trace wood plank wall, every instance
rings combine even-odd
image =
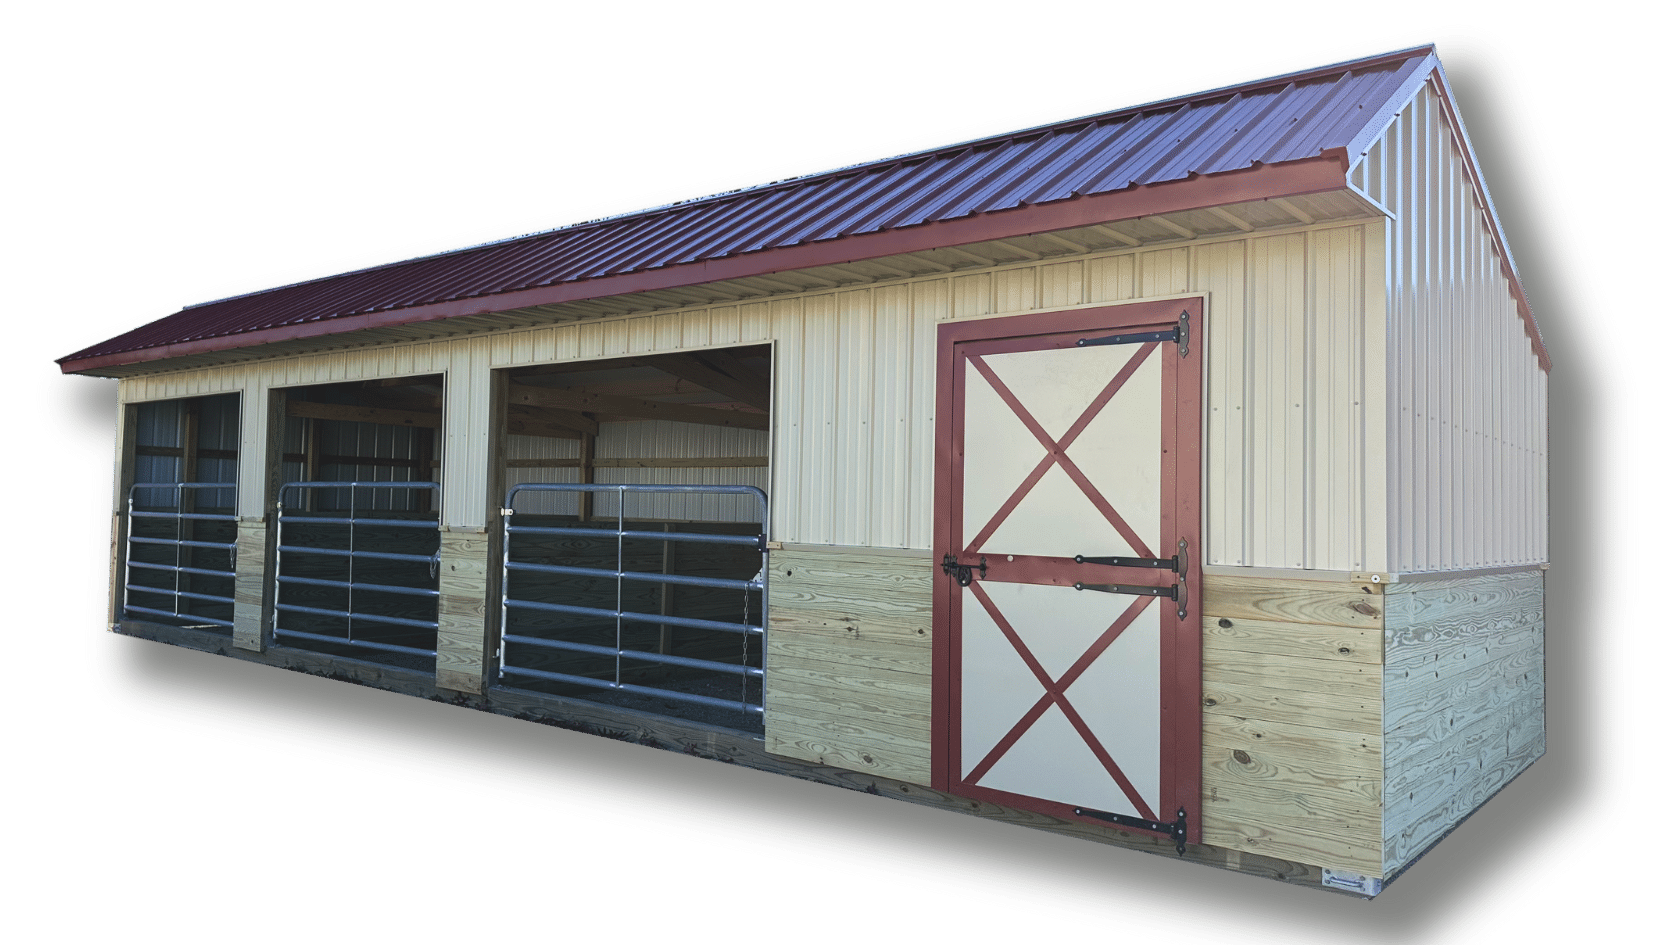
[[[854,547],[806,548],[771,551],[769,583],[770,611],[766,682],[766,749],[776,755],[822,765],[875,774],[924,786],[931,785],[932,556]]]
[[[1377,876],[1382,874],[1383,704],[1383,627],[1385,600],[1380,585],[1206,575],[1204,579],[1203,698],[1203,842],[1214,846]]]
[[[440,547],[436,684],[443,688],[472,693],[482,692],[486,667],[486,652],[494,635],[487,619],[487,598],[490,592],[489,558],[491,547],[490,534],[480,531],[449,531],[442,536]]]
[[[1396,584],[1388,587],[1383,680],[1384,873],[1397,871],[1544,753],[1544,572],[1538,570],[1489,576]]]

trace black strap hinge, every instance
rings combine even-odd
[[[1169,341],[1176,343],[1181,357],[1187,357],[1189,353],[1189,341],[1190,331],[1188,310],[1182,310],[1175,327],[1167,330],[1119,334],[1094,338],[1080,338],[1075,343],[1075,347],[1086,347],[1145,343]]]
[[[1076,555],[1073,559],[1075,563],[1137,568],[1165,569],[1175,571],[1179,571],[1179,558],[1151,558],[1111,556],[1103,557]]]
[[[1095,591],[1105,593],[1156,597],[1179,600],[1179,585],[1160,586],[1116,584],[1089,584],[1076,582],[1072,586],[1077,591]]]
[[[1076,815],[1090,818],[1125,827],[1165,834],[1176,842],[1176,852],[1182,856],[1186,852],[1187,836],[1187,814],[1184,808],[1180,806],[1175,820],[1171,822],[1160,822],[1104,811],[1075,807],[1073,810]]]

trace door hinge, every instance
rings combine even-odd
[[[1182,310],[1176,326],[1171,329],[1147,332],[1136,332],[1089,338],[1082,338],[1075,341],[1075,347],[1087,347],[1172,341],[1177,344],[1181,358],[1188,357],[1190,350],[1190,328],[1188,310]]]
[[[1071,586],[1078,591],[1095,591],[1104,593],[1159,597],[1177,600],[1179,596],[1179,585],[1160,586],[1119,584],[1089,584],[1077,582]]]
[[[1076,555],[1073,559],[1075,563],[1121,567],[1161,569],[1179,571],[1179,558],[1148,558],[1111,556],[1103,557]]]
[[[1160,822],[1105,811],[1076,807],[1072,809],[1076,815],[1099,820],[1120,826],[1165,834],[1176,842],[1176,852],[1182,856],[1186,852],[1187,836],[1187,814],[1184,808],[1180,806],[1175,820],[1171,822]]]
[[[942,568],[943,572],[957,579],[959,586],[968,587],[972,583],[974,571],[977,567],[982,580],[987,576],[987,567],[986,558],[982,556],[979,565],[970,565],[960,564],[955,556],[948,554],[943,557]]]

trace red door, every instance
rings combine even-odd
[[[1202,310],[1200,299],[1183,299],[940,325],[935,544],[935,628],[935,780],[947,792],[1075,820],[1148,830],[1200,842],[1200,517]]]

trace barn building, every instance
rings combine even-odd
[[[63,372],[120,378],[109,619],[116,632],[384,687],[1273,878],[1371,896],[1544,752],[1543,581],[1547,563],[1547,354],[1434,48],[1425,46],[190,307],[61,359]]]

